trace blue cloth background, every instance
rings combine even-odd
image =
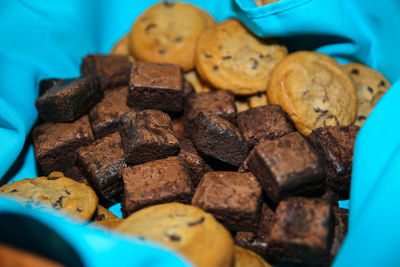
[[[107,53],[115,42],[129,30],[134,18],[146,8],[158,1],[60,0],[56,1],[2,0],[0,4],[0,72],[0,176],[3,183],[37,175],[31,140],[25,141],[37,117],[34,101],[38,93],[37,85],[40,79],[52,77],[78,77],[81,58],[89,53]],[[316,50],[333,56],[341,62],[360,61],[380,71],[393,83],[400,77],[400,33],[399,22],[400,2],[396,0],[382,0],[378,2],[371,0],[287,0],[257,8],[251,0],[225,0],[215,1],[191,0],[190,2],[206,9],[219,21],[232,16],[238,17],[260,36],[282,36],[291,51],[299,49]],[[400,151],[400,140],[398,120],[400,113],[397,104],[400,97],[400,82],[396,82],[380,101],[360,131],[356,143],[351,192],[349,232],[334,265],[339,266],[400,266],[399,248],[400,228],[396,226],[400,216],[396,209],[400,204]],[[83,226],[76,222],[66,221],[53,212],[33,212],[22,208],[7,199],[0,199],[0,218],[4,225],[5,220],[16,220],[8,214],[14,214],[22,220],[31,218],[45,225],[73,247],[86,266],[181,266],[188,265],[183,260],[155,246]],[[47,240],[42,240],[39,235],[31,244],[46,246]],[[21,230],[33,233],[36,231],[26,222]],[[4,237],[10,229],[0,228],[0,238]]]

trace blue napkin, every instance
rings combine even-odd
[[[34,102],[38,93],[38,83],[40,79],[52,77],[68,78],[78,76],[81,58],[89,53],[108,53],[114,43],[129,30],[134,19],[148,7],[158,1],[152,0],[141,1],[71,0],[48,1],[42,0],[2,0],[0,4],[0,140],[0,171],[1,183],[37,176],[37,172],[31,140],[24,141],[37,118]],[[226,0],[214,1],[193,0],[187,1],[206,9],[219,21],[236,16],[259,36],[281,36],[291,51],[302,49],[319,51],[333,56],[341,62],[360,61],[380,71],[393,83],[400,78],[400,32],[398,15],[400,10],[400,2],[395,0],[374,1],[370,0],[285,0],[262,7],[256,7],[252,0]],[[396,196],[400,189],[400,184],[396,178],[400,177],[399,131],[398,120],[400,113],[396,105],[400,96],[400,81],[394,85],[378,104],[362,128],[356,141],[351,192],[349,233],[335,262],[334,266],[374,265],[399,266],[400,258],[396,252],[400,232],[395,223],[400,217],[394,208],[400,204],[400,198]],[[0,199],[0,216],[15,213],[22,220],[32,218],[52,229],[75,250],[86,266],[105,266],[113,263],[118,266],[148,266],[149,262],[166,266],[183,266],[187,263],[170,253],[163,253],[157,247],[122,238],[113,234],[107,234],[61,218],[53,213],[34,212],[17,207],[8,200]],[[46,240],[36,238],[35,243],[46,247]],[[24,226],[25,231],[33,231],[27,222]],[[0,234],[6,233],[8,229],[0,228]],[[112,209],[118,212],[119,206]]]

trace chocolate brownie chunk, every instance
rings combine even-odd
[[[121,145],[121,140],[119,132],[116,132],[112,134],[97,140],[87,146],[78,149],[77,164],[83,174],[88,178],[90,182],[105,199],[109,199],[122,192],[122,182],[119,175],[119,172],[121,168],[126,166],[124,156],[124,152]]]
[[[311,134],[307,138],[310,143],[321,157],[325,164],[325,170],[327,174],[327,186],[338,193],[341,199],[348,199],[349,193],[352,167],[354,143],[355,143],[355,139],[359,130],[359,126],[332,126],[330,127],[324,127],[313,130]]]
[[[298,132],[294,132],[280,138],[270,141],[265,141],[255,146],[247,161],[247,165],[250,171],[252,171],[261,183],[269,198],[277,203],[284,198],[293,195],[309,194],[320,190],[325,180],[325,175],[323,167],[317,154],[311,148],[303,137]]]
[[[331,254],[331,259],[333,260],[339,251],[341,245],[346,235],[348,227],[348,210],[342,208],[336,207],[333,208],[334,220],[334,233],[332,245],[330,252]]]
[[[77,166],[74,166],[64,171],[64,176],[72,179],[78,182],[84,183],[85,184],[91,186],[88,180],[82,173]]]
[[[211,113],[206,113],[200,112],[197,116],[193,124],[196,129],[192,134],[192,140],[196,148],[207,156],[211,157],[234,166],[239,166],[244,161],[248,154],[248,149],[242,136],[238,129],[230,122],[218,116]]]
[[[246,111],[239,113],[237,117],[237,123],[238,127],[246,141],[249,147],[252,147],[261,141],[266,140],[273,140],[294,131],[293,125],[282,109],[279,105],[267,105],[250,109]]]
[[[168,156],[177,154],[179,150],[179,142],[172,130],[171,119],[167,114],[157,110],[146,110],[142,111],[132,111],[121,115],[119,129],[121,135],[122,143],[126,158],[126,162],[133,165],[143,163],[154,160],[168,157]]]
[[[315,199],[294,197],[283,201],[279,204],[276,210],[276,219],[269,234],[270,248],[272,253],[279,257],[296,262],[315,264],[329,262],[329,255],[332,241],[333,223],[332,206],[328,201],[314,198]]]
[[[130,107],[136,107],[144,109],[156,109],[168,112],[177,112],[182,110],[184,86],[182,70],[179,66],[170,64],[162,64],[139,62],[133,62],[132,65],[130,77],[130,85],[128,98],[127,102]]]
[[[184,99],[191,95],[192,94],[196,93],[195,92],[193,85],[188,81],[185,79],[184,78],[183,91],[183,97]]]
[[[43,95],[47,90],[53,87],[62,81],[64,80],[57,78],[50,78],[48,79],[44,79],[39,82],[39,96]]]
[[[196,206],[212,214],[219,220],[229,229],[234,231],[247,230],[257,230],[258,217],[261,204],[262,188],[256,178],[250,172],[246,173],[228,172],[209,172],[204,175],[196,189],[192,201],[192,205]]]
[[[325,191],[321,197],[323,199],[327,200],[331,202],[333,206],[338,206],[339,196],[336,192],[333,191],[328,189],[328,190]]]
[[[33,137],[35,156],[45,175],[47,175],[52,171],[64,171],[74,166],[76,161],[76,150],[81,147],[91,143],[94,139],[87,114],[79,119],[72,123],[45,123],[35,127],[33,131]]]
[[[119,130],[118,129],[119,119],[121,115],[131,110],[131,108],[127,106],[126,101],[128,93],[128,89],[127,85],[122,87],[119,87],[112,90],[106,90],[104,93],[104,98],[91,109],[89,113],[89,117],[92,129],[94,134],[96,138],[100,138]]]
[[[192,180],[194,186],[196,187],[200,181],[203,175],[207,172],[212,171],[212,170],[206,163],[203,159],[197,152],[192,143],[190,139],[179,139],[180,150],[177,156],[184,162]]]
[[[184,122],[184,118],[183,117],[179,117],[179,118],[172,119],[172,128],[174,133],[177,138],[184,138],[185,136]]]
[[[168,157],[168,158],[153,161],[143,164],[125,168],[121,170],[124,186],[123,185],[122,208],[123,216],[126,217],[135,211],[144,207],[157,204],[175,201],[189,204],[193,194],[192,183],[190,178],[185,169],[185,167],[178,157]]]
[[[211,113],[219,116],[229,121],[234,124],[236,123],[236,106],[234,102],[234,96],[231,92],[227,91],[211,91],[213,92],[202,93],[189,95],[185,100],[184,108],[185,118],[185,131],[190,135],[195,132],[194,128],[193,123],[197,116],[200,112],[207,113]]]
[[[76,120],[89,111],[90,108],[99,101],[100,101],[103,96],[102,92],[99,88],[99,84],[97,78],[93,77],[81,77],[83,78],[70,79],[66,79],[58,83],[57,83],[36,100],[35,104],[39,114],[39,116],[43,121],[54,122],[71,122]]]
[[[127,56],[117,55],[107,55],[96,54],[92,55],[89,55],[83,58],[81,66],[81,75],[95,76],[99,78],[102,90],[119,86],[127,86],[129,83],[129,77],[131,64]]]

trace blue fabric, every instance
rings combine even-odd
[[[0,159],[0,176],[3,183],[37,175],[31,140],[24,141],[38,116],[33,103],[38,93],[37,85],[40,79],[52,77],[78,77],[81,58],[89,53],[107,53],[115,42],[129,30],[134,18],[146,8],[158,1],[60,0],[56,1],[2,0],[0,6]],[[246,23],[259,36],[281,36],[291,51],[300,49],[315,50],[334,56],[341,62],[360,61],[380,71],[393,83],[400,78],[400,32],[398,15],[400,11],[400,2],[396,0],[334,0],[285,0],[262,7],[256,7],[253,0],[225,0],[215,1],[191,0],[190,2],[206,9],[219,21],[234,16]],[[355,148],[350,208],[350,222],[348,235],[335,262],[334,266],[352,266],[356,265],[373,266],[398,266],[400,262],[397,241],[400,237],[400,230],[395,226],[400,217],[394,207],[400,206],[400,199],[397,194],[400,190],[400,140],[398,121],[400,111],[396,105],[400,96],[400,82],[396,82],[377,105],[358,135]],[[164,253],[152,245],[146,245],[111,234],[106,234],[63,219],[51,212],[34,212],[20,208],[8,200],[0,199],[0,214],[10,212],[35,219],[53,229],[75,249],[87,266],[105,266],[113,263],[118,266],[148,266],[149,262],[165,266],[184,266],[183,262],[172,254]],[[112,211],[119,213],[119,206],[113,206]],[[0,228],[0,233],[8,230]]]

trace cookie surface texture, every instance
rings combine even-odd
[[[350,63],[343,66],[345,70],[349,73],[355,85],[357,91],[358,101],[358,105],[357,116],[356,120],[354,124],[361,127],[372,110],[373,108],[383,95],[390,87],[391,85],[387,79],[380,73],[362,64],[358,63]]]
[[[350,125],[355,121],[357,110],[357,96],[355,87],[351,79],[338,62],[330,56],[315,52],[299,51],[288,56],[280,62],[272,72],[267,91],[268,103],[281,105],[283,109],[293,121],[297,129],[304,135],[310,134],[312,130],[324,126]]]
[[[233,259],[233,240],[229,232],[209,214],[196,207],[175,202],[152,206],[141,210],[131,215],[120,224],[116,229],[131,235],[155,241],[179,251],[181,253],[197,266],[231,266]]]
[[[0,188],[0,194],[16,198],[22,201],[23,205],[35,208],[40,208],[42,204],[69,214],[76,218],[88,220],[92,217],[96,210],[98,203],[98,199],[93,189],[86,185],[75,181],[64,176],[62,172],[52,172],[46,177],[39,177],[31,179],[25,179],[8,184],[5,185]]]
[[[224,90],[231,90],[234,94],[241,95],[248,95],[260,92],[265,92],[271,71],[278,62],[287,55],[287,50],[285,46],[278,44],[276,40],[262,40],[256,37],[242,24],[237,20],[233,19],[229,19],[205,30],[200,36],[196,50],[195,59],[196,69],[202,78],[216,88]]]
[[[256,267],[271,267],[271,265],[264,261],[263,258],[254,252],[248,249],[243,248],[239,246],[235,245],[235,252],[234,267],[251,267],[249,266]]]
[[[134,23],[131,30],[130,39],[130,47],[131,53],[137,60],[156,63],[169,63],[179,65],[186,71],[194,69],[194,53],[197,40],[201,32],[215,23],[213,18],[205,11],[193,5],[187,3],[169,2],[161,2],[147,9]]]

